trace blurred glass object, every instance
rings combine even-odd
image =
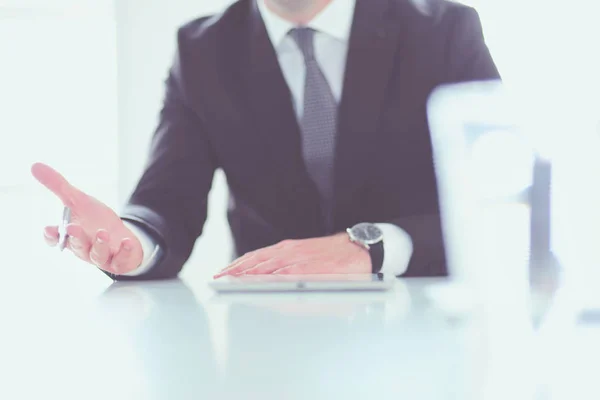
[[[521,101],[499,81],[448,85],[437,89],[430,98],[428,111],[438,186],[450,277],[458,286],[472,294],[475,315],[483,321],[484,329],[474,344],[473,355],[478,358],[483,350],[488,362],[488,377],[483,392],[486,399],[515,398],[532,398],[536,389],[535,380],[531,379],[535,357],[533,349],[534,327],[532,317],[536,308],[532,303],[531,280],[550,276],[552,285],[557,283],[559,270],[553,256],[551,242],[551,189],[552,161],[548,156],[546,138],[530,131],[531,125],[522,121]]]
[[[557,1],[534,0],[523,2],[516,0],[497,1],[489,0],[462,0],[478,10],[482,20],[487,43],[500,70],[507,88],[513,92],[513,98],[518,104],[515,110],[527,132],[535,138],[538,152],[552,159],[553,180],[552,197],[552,249],[564,268],[562,281],[572,287],[581,296],[581,305],[600,309],[600,260],[596,251],[600,221],[600,186],[597,182],[600,175],[600,76],[600,52],[596,51],[600,32],[595,3],[585,0],[574,0],[567,5]]]
[[[590,97],[560,98],[560,83],[549,79],[543,92],[533,89],[538,80],[532,79],[532,86],[503,85],[499,82],[481,82],[445,86],[436,91],[429,102],[429,114],[450,272],[453,278],[471,290],[486,327],[480,343],[488,352],[491,369],[488,387],[494,398],[499,393],[512,397],[508,387],[522,387],[528,398],[538,391],[539,399],[559,387],[567,392],[582,386],[582,379],[565,366],[575,337],[583,332],[577,317],[593,314],[600,306],[597,242],[597,228],[600,223],[600,188],[597,183],[600,167],[597,155],[600,143],[595,121],[598,115],[590,111]],[[527,373],[534,373],[537,384],[529,387],[520,377]],[[528,289],[533,279],[537,288],[537,295]]]
[[[464,283],[478,285],[489,279],[499,282],[512,282],[516,274],[526,277],[529,257],[530,219],[530,190],[532,186],[536,153],[530,138],[519,130],[511,105],[510,98],[504,91],[501,82],[475,83],[445,86],[436,90],[429,101],[428,109],[438,182],[443,225],[451,277]]]

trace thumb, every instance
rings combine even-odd
[[[35,163],[31,169],[32,175],[43,185],[56,195],[63,203],[66,207],[73,208],[76,202],[75,199],[82,193],[73,186],[59,173],[48,165],[41,163]]]

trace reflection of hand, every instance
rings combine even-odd
[[[184,282],[179,279],[174,280],[138,283],[139,282],[115,282],[105,291],[101,297],[101,302],[109,307],[129,309],[139,312],[147,313],[152,310],[156,312],[165,312],[167,317],[174,307],[180,310],[194,311],[196,309],[202,310],[202,306],[198,302],[193,292]]]
[[[140,243],[136,236],[126,227],[120,217],[108,206],[71,185],[63,176],[45,164],[35,164],[32,168],[32,173],[37,180],[58,196],[65,206],[71,209],[71,222],[66,229],[69,236],[67,246],[77,257],[106,271],[117,274],[124,274],[137,268],[141,263],[143,256],[143,251]],[[45,227],[44,236],[47,244],[54,247],[59,241],[58,226]]]
[[[182,281],[177,279],[168,281],[136,282],[115,282],[98,299],[98,310],[101,314],[94,319],[99,323],[94,331],[105,344],[103,371],[110,371],[120,385],[114,387],[128,390],[122,398],[165,399],[185,399],[198,397],[199,393],[208,398],[217,398],[219,381],[216,375],[217,369],[207,316],[203,306],[197,300],[192,290]]]
[[[152,297],[149,291],[143,289],[142,287],[131,284],[113,283],[102,296],[99,300],[99,308],[105,313],[105,317],[121,329],[139,329],[148,319],[152,311],[156,306],[156,301]]]
[[[368,251],[349,241],[347,234],[343,233],[333,236],[321,238],[285,241],[278,244],[249,253],[241,257],[214,277],[215,279],[226,275],[283,274],[294,275],[317,274],[367,274],[371,272],[371,263]]]

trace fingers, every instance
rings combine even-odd
[[[89,257],[91,262],[101,269],[116,274],[124,274],[129,272],[137,267],[134,261],[134,245],[132,240],[128,238],[123,239],[119,247],[116,252],[112,252],[110,245],[110,234],[104,230],[99,230],[96,234],[94,242],[91,248]]]
[[[59,173],[47,165],[40,163],[35,163],[31,169],[32,175],[43,185],[55,194],[63,203],[67,207],[71,208],[75,205],[77,196],[81,193],[78,189],[69,184],[67,180]]]
[[[135,260],[141,259],[140,253],[142,250],[137,248],[133,240],[127,237],[121,241],[119,248],[115,252],[110,245],[110,234],[105,229],[98,230],[91,240],[80,225],[76,224],[70,224],[67,226],[68,242],[68,247],[78,258],[91,263],[104,270],[116,274],[122,274],[127,273],[137,268],[140,262]],[[44,229],[44,238],[49,245],[54,246],[58,243],[59,238],[58,227],[54,226],[49,226]]]
[[[44,239],[47,244],[52,247],[56,246],[58,244],[59,238],[59,234],[58,227],[56,226],[48,226],[44,228]]]
[[[69,224],[67,227],[67,234],[69,235],[68,242],[68,247],[76,256],[85,261],[90,261],[89,256],[91,246],[91,242],[87,235],[81,226],[77,224]]]
[[[282,269],[289,265],[280,259],[274,258],[260,263],[255,266],[245,270],[241,272],[241,274],[248,275],[253,275],[270,274],[275,271]]]
[[[233,261],[228,267],[224,268],[221,272],[224,272],[232,269],[240,264],[257,255],[259,251],[253,251],[255,252],[250,252],[239,258]]]
[[[251,268],[262,262],[266,260],[259,252],[255,254],[241,259],[219,273],[214,276],[214,279],[217,279],[223,276],[228,275],[235,275],[240,273],[247,269]]]
[[[255,259],[262,254],[265,258],[267,253],[262,253],[266,250],[264,249],[255,251],[248,253],[232,262],[229,266],[220,271],[214,278],[218,277],[229,274],[229,273],[237,268],[244,263],[248,262],[251,259]]]
[[[309,269],[309,265],[307,264],[295,264],[293,265],[287,266],[280,269],[274,271],[272,274],[277,275],[300,275],[307,274]]]
[[[227,267],[214,276],[214,280],[226,275],[257,274],[268,274],[274,271],[297,262],[297,255],[294,249],[294,245],[299,241],[286,240],[276,244],[247,254],[239,258]]]
[[[105,269],[110,265],[112,257],[112,253],[109,245],[110,241],[110,236],[108,232],[104,230],[98,230],[94,239],[90,252],[89,257],[91,262],[101,269]]]
[[[122,241],[119,249],[116,254],[112,258],[112,260],[110,264],[110,268],[114,274],[123,274],[129,272],[137,267],[133,262],[133,250],[134,248],[132,240],[127,238]]]
[[[222,276],[239,273],[240,268],[247,269],[276,256],[277,252],[282,250],[283,247],[287,245],[289,241],[284,241],[279,243],[262,249],[247,253],[243,256],[237,259],[227,267],[222,270],[216,275],[214,277],[215,279]],[[248,263],[252,258],[254,265],[249,266]]]

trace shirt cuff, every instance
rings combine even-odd
[[[384,261],[380,273],[387,275],[391,275],[398,276],[404,274],[408,268],[409,263],[413,252],[413,243],[409,234],[399,227],[393,224],[383,223],[377,224],[377,226],[382,230],[384,238],[383,242],[384,250]]]
[[[122,221],[125,225],[137,238],[141,244],[143,252],[143,260],[138,268],[128,273],[121,275],[124,276],[128,276],[133,277],[141,275],[151,270],[155,263],[160,247],[148,233],[141,228],[127,221]]]

